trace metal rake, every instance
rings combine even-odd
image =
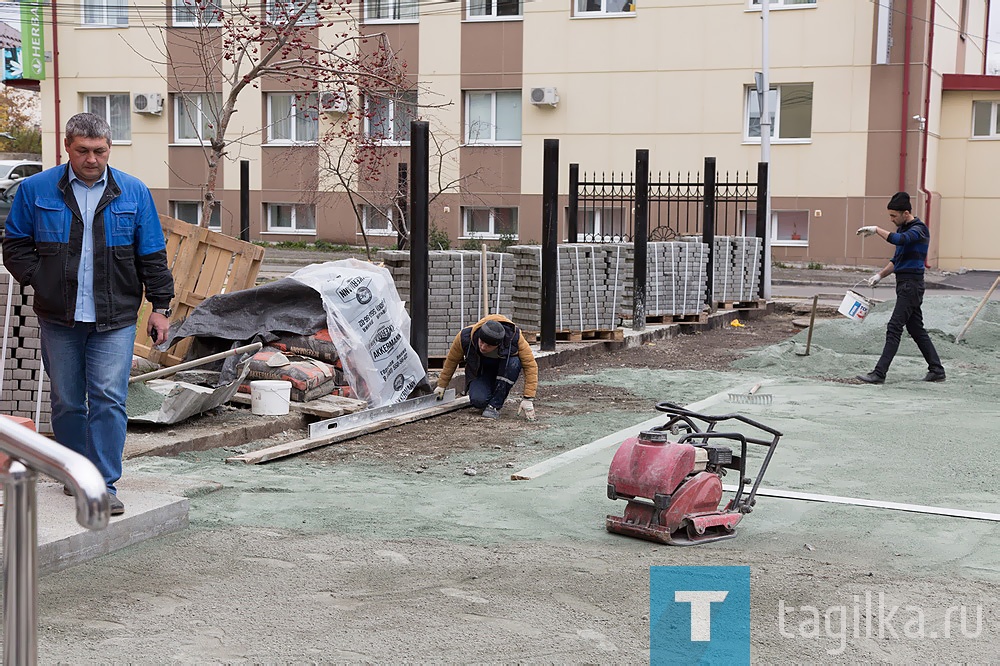
[[[770,394],[762,394],[757,392],[762,384],[758,383],[753,386],[747,393],[728,393],[728,403],[747,404],[770,405],[774,397]]]

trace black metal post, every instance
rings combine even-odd
[[[406,248],[409,228],[408,227],[407,209],[408,203],[407,197],[408,179],[408,164],[400,162],[397,166],[398,183],[397,192],[398,196],[396,204],[396,211],[402,218],[398,220],[397,227],[397,249],[402,250]]]
[[[410,164],[413,168],[410,177],[410,310],[411,322],[410,343],[426,370],[428,354],[428,304],[429,298],[428,279],[428,239],[429,195],[428,191],[429,177],[429,125],[427,121],[413,120],[411,124]]]
[[[542,279],[541,302],[541,334],[540,347],[542,351],[554,351],[556,347],[556,317],[558,278],[557,262],[558,258],[558,189],[559,143],[558,139],[545,139],[543,150],[542,215],[542,255],[541,259]]]
[[[634,287],[632,329],[636,331],[646,330],[647,249],[648,235],[649,166],[649,151],[645,149],[636,149],[634,203],[634,252],[633,281]]]
[[[571,163],[569,166],[569,182],[567,218],[567,242],[572,243],[578,242],[578,227],[579,177],[579,163]]]
[[[769,166],[767,162],[758,162],[757,195],[756,236],[761,239],[761,254],[760,277],[758,294],[760,299],[765,297],[765,282],[767,278],[766,264],[769,253],[767,249],[769,244],[768,233],[769,211],[767,210],[768,192]]]
[[[250,187],[249,160],[241,160],[240,163],[240,240],[250,242]]]
[[[705,293],[705,301],[709,311],[714,311],[714,268],[715,258],[714,253],[716,194],[716,157],[706,157],[704,163],[703,200],[703,226],[702,241],[708,246],[708,258],[706,270],[707,278]]]

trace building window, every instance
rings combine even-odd
[[[523,16],[522,4],[523,0],[468,0],[467,11],[467,18],[471,20],[488,20],[510,18],[519,18]]]
[[[188,223],[194,225],[200,224],[203,207],[203,203],[195,201],[191,202],[177,201],[173,203],[174,218]],[[213,207],[212,213],[209,222],[209,229],[221,230],[221,206],[218,202]]]
[[[806,210],[773,210],[771,216],[771,220],[769,232],[772,246],[808,246],[810,212]],[[756,228],[756,211],[746,211],[745,216],[745,225],[743,231]]]
[[[613,15],[634,14],[636,5],[634,0],[575,0],[575,16]]]
[[[410,140],[410,122],[417,118],[417,91],[403,91],[396,95],[374,96],[366,96],[365,103],[364,132],[366,140],[376,143],[391,144],[408,144]]]
[[[181,27],[193,27],[216,26],[220,24],[223,16],[218,0],[172,0],[173,14],[173,25]]]
[[[362,221],[362,225],[365,232],[370,235],[396,235],[396,229],[394,224],[397,214],[396,208],[391,206],[382,207],[378,207],[367,204],[361,204]]]
[[[267,229],[271,232],[306,233],[315,234],[316,229],[315,208],[310,204],[282,204],[272,203],[267,205]]]
[[[521,91],[472,92],[466,92],[466,104],[465,143],[475,145],[504,144],[518,145],[521,140]]]
[[[214,134],[216,127],[216,119],[222,103],[221,94],[215,93],[195,93],[191,94],[175,94],[175,139],[176,143],[197,144],[202,144],[206,142],[206,138]]]
[[[770,0],[771,7],[780,9],[787,8],[793,8],[807,6],[816,6],[818,0]],[[761,5],[761,0],[751,0],[750,3],[751,8],[759,8]]]
[[[973,127],[972,136],[978,138],[1000,138],[1000,102],[986,101],[973,101]]]
[[[130,96],[127,92],[120,94],[88,94],[84,96],[84,111],[97,115],[104,119],[111,126],[113,142],[127,142],[131,140],[130,118],[131,120]]]
[[[771,87],[768,99],[769,114],[771,118],[771,139],[793,142],[811,139],[811,120],[813,100],[813,83],[804,84],[784,84]],[[745,133],[744,140],[750,142],[759,142],[761,135],[761,117],[759,99],[756,89],[752,86],[746,88],[745,103]]]
[[[518,234],[517,228],[518,208],[497,208],[463,207],[462,211],[463,221],[463,237],[491,237],[510,236],[516,239]]]
[[[418,20],[418,7],[417,0],[364,0],[364,22],[411,22]]]
[[[83,0],[83,24],[87,26],[128,26],[128,12],[124,0]]]
[[[602,208],[590,208],[578,210],[578,218],[577,239],[570,242],[621,242],[627,240],[631,225],[629,210],[619,207],[604,207]]]
[[[295,25],[311,26],[317,24],[318,18],[316,0],[267,0],[267,14],[269,23],[280,25],[287,23],[289,18],[298,14],[299,18]]]
[[[268,103],[268,128],[267,139],[269,143],[315,143],[318,139],[318,94],[272,93],[267,95]]]

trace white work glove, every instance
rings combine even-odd
[[[446,391],[445,387],[437,386],[434,390],[434,395],[437,400],[442,400]]]
[[[878,227],[876,226],[863,226],[856,231],[856,234],[867,237],[876,234]]]
[[[880,274],[875,274],[866,280],[868,287],[874,287],[880,283],[881,279]]]
[[[532,399],[525,398],[521,402],[517,414],[519,416],[523,414],[528,421],[535,421],[535,412]]]

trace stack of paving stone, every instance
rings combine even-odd
[[[22,287],[5,270],[0,275],[0,326],[6,320],[5,338],[6,358],[3,374],[3,383],[0,392],[0,414],[35,419],[39,387],[39,378],[42,371],[39,323],[32,309],[33,293],[31,287]],[[41,388],[41,409],[36,428],[37,432],[52,433],[48,378],[44,377]],[[13,290],[8,290],[12,282]]]
[[[607,331],[617,329],[621,315],[621,296],[628,273],[628,256],[630,249],[623,245],[601,244],[564,244],[558,246],[557,259],[556,329],[562,331]],[[514,305],[514,321],[526,331],[540,331],[541,307],[541,246],[512,246],[509,250],[517,259]]]
[[[730,236],[719,236],[714,239],[713,256],[713,290],[714,300],[718,303],[748,302],[757,299],[758,295],[761,253],[762,249],[761,239],[756,237]]]
[[[703,311],[706,292],[706,276],[708,253],[708,246],[695,237],[679,241],[647,243],[647,271],[645,308],[647,316],[683,316],[698,315]],[[634,295],[633,283],[634,249],[629,245],[626,288],[622,296],[622,306],[626,318],[631,319]]]
[[[487,252],[486,273],[487,313],[483,308],[482,285],[482,255],[481,251],[451,250],[445,251],[430,251],[428,258],[429,288],[428,303],[428,355],[438,357],[446,355],[455,334],[464,327],[475,323],[487,314],[500,314],[514,319],[515,259],[508,253]],[[378,257],[386,266],[393,278],[401,298],[409,305],[410,256],[408,251],[389,250],[379,252]]]

